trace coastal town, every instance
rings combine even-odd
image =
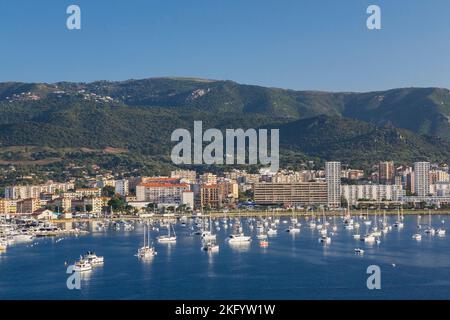
[[[199,213],[207,211],[222,212],[237,210],[309,210],[320,208],[327,210],[371,208],[395,209],[400,206],[405,209],[446,209],[450,207],[450,179],[447,165],[432,164],[428,162],[417,162],[410,166],[397,166],[391,161],[384,161],[376,164],[371,172],[343,167],[340,162],[326,162],[324,167],[319,169],[306,169],[297,171],[281,170],[275,173],[262,169],[254,173],[236,169],[220,174],[208,172],[198,173],[193,170],[175,170],[164,176],[134,176],[117,178],[112,172],[94,176],[85,176],[82,185],[74,178],[59,182],[47,181],[41,184],[18,184],[5,187],[4,198],[0,198],[0,216],[7,218],[27,217],[42,220],[81,218],[89,218],[124,215],[146,216],[150,214]],[[311,162],[304,167],[314,166]]]

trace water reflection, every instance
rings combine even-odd
[[[236,243],[230,242],[228,243],[231,249],[235,251],[242,252],[247,252],[249,251],[251,247],[251,243],[250,242],[246,242]]]

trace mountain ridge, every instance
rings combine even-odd
[[[159,77],[135,80],[117,81],[98,81],[86,83],[60,82],[54,84],[9,82],[0,83],[0,149],[15,146],[34,146],[58,150],[68,148],[82,148],[103,149],[109,147],[126,149],[136,157],[153,161],[170,162],[170,133],[177,128],[191,128],[194,120],[203,120],[205,128],[239,128],[280,127],[280,144],[293,163],[296,154],[299,158],[335,159],[344,160],[355,165],[361,162],[368,166],[368,159],[377,160],[382,157],[400,161],[412,161],[418,158],[445,161],[450,157],[450,90],[443,88],[401,88],[361,93],[349,92],[302,91],[251,85],[245,85],[232,81],[190,78]],[[335,138],[348,136],[350,140],[328,139],[330,135]],[[407,142],[398,140],[398,136],[407,137]],[[346,155],[339,149],[350,151]],[[368,152],[360,153],[366,147]]]

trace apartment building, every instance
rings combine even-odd
[[[256,204],[263,205],[273,205],[275,204],[287,206],[298,206],[321,205],[327,205],[327,184],[324,182],[302,182],[300,183],[258,183],[254,184],[254,199]]]

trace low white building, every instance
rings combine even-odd
[[[58,217],[58,215],[52,211],[47,209],[39,209],[32,214],[33,217],[39,220],[46,220],[57,219]]]
[[[341,185],[341,194],[347,201],[351,205],[357,205],[359,200],[380,201],[399,201],[404,194],[403,186],[397,185],[390,185],[370,184],[365,185]]]
[[[440,181],[442,182],[437,182],[434,184],[430,185],[430,193],[435,196],[444,197],[450,197],[450,182],[446,182]]]

